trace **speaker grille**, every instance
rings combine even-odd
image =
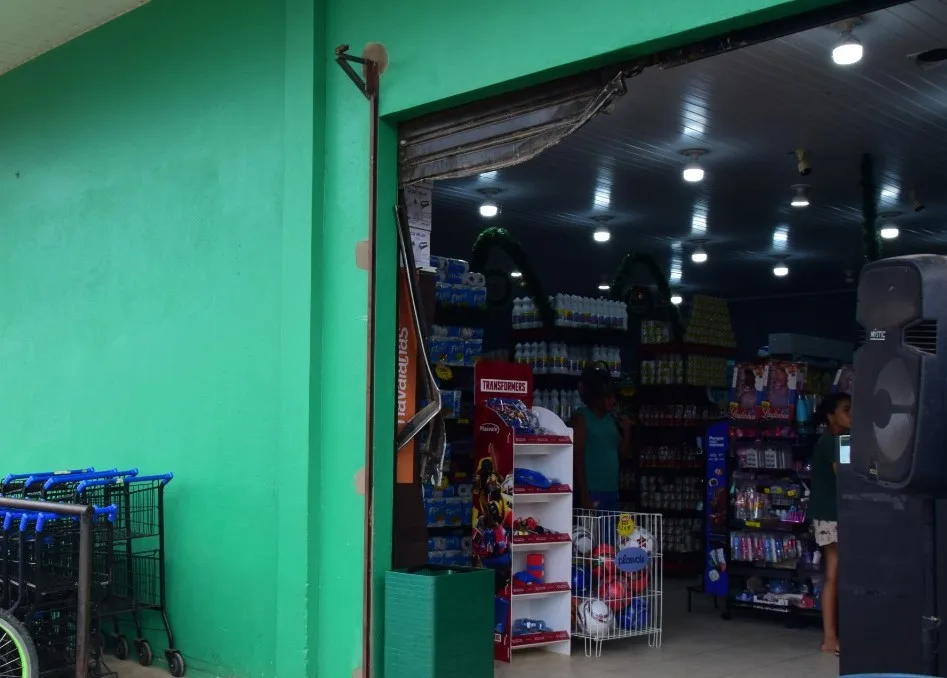
[[[904,329],[903,336],[903,341],[904,345],[926,354],[931,355],[937,355],[937,337],[938,329],[936,320],[920,320]]]

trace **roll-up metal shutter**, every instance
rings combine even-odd
[[[402,187],[426,180],[451,179],[504,168],[529,160],[580,128],[598,113],[609,108],[613,101],[626,92],[625,78],[628,73],[618,65],[609,68],[582,74],[421,117],[404,123],[400,128],[399,177]]]

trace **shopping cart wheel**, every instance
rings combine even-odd
[[[39,676],[39,663],[35,646],[29,634],[18,621],[4,610],[0,609],[0,668],[3,676],[11,676],[11,678],[34,678]]]
[[[186,668],[185,662],[182,655],[178,652],[169,650],[166,653],[166,657],[168,662],[169,672],[176,678],[184,676]]]
[[[118,635],[115,640],[114,656],[120,660],[126,660],[129,656],[129,647],[127,639],[124,635]]]
[[[151,666],[153,662],[153,653],[150,644],[147,640],[136,641],[136,647],[139,663],[143,666]]]

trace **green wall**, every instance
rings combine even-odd
[[[157,0],[0,78],[0,443],[0,472],[84,465],[138,467],[144,472],[174,471],[177,477],[168,490],[168,557],[171,613],[180,648],[193,669],[226,676],[304,676],[307,670],[307,604],[318,597],[308,591],[310,311],[314,184],[313,137],[322,138],[322,103],[314,107],[313,2],[266,0]],[[167,642],[154,634],[155,655],[161,656]]]
[[[379,157],[378,316],[374,515],[376,613],[381,611],[381,582],[390,554],[394,359],[394,226],[390,208],[396,201],[396,121],[412,114],[709,35],[723,29],[796,11],[827,0],[680,0],[659,5],[605,0],[462,4],[415,0],[410,5],[368,0],[154,0],[149,4],[0,78],[0,355],[5,384],[0,396],[0,470],[78,465],[137,465],[148,471],[174,470],[178,477],[169,489],[169,600],[181,648],[197,675],[348,678],[360,666],[363,503],[354,479],[363,465],[367,335],[367,273],[355,267],[355,245],[367,236],[368,104],[329,57],[337,44],[385,43],[392,59],[383,86]]]

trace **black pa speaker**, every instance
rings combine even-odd
[[[939,255],[914,255],[886,259],[868,264],[863,268],[858,286],[856,319],[865,332],[864,342],[855,355],[851,460],[854,472],[861,477],[891,489],[934,496],[947,494],[947,418],[944,405],[947,395],[947,258]]]

